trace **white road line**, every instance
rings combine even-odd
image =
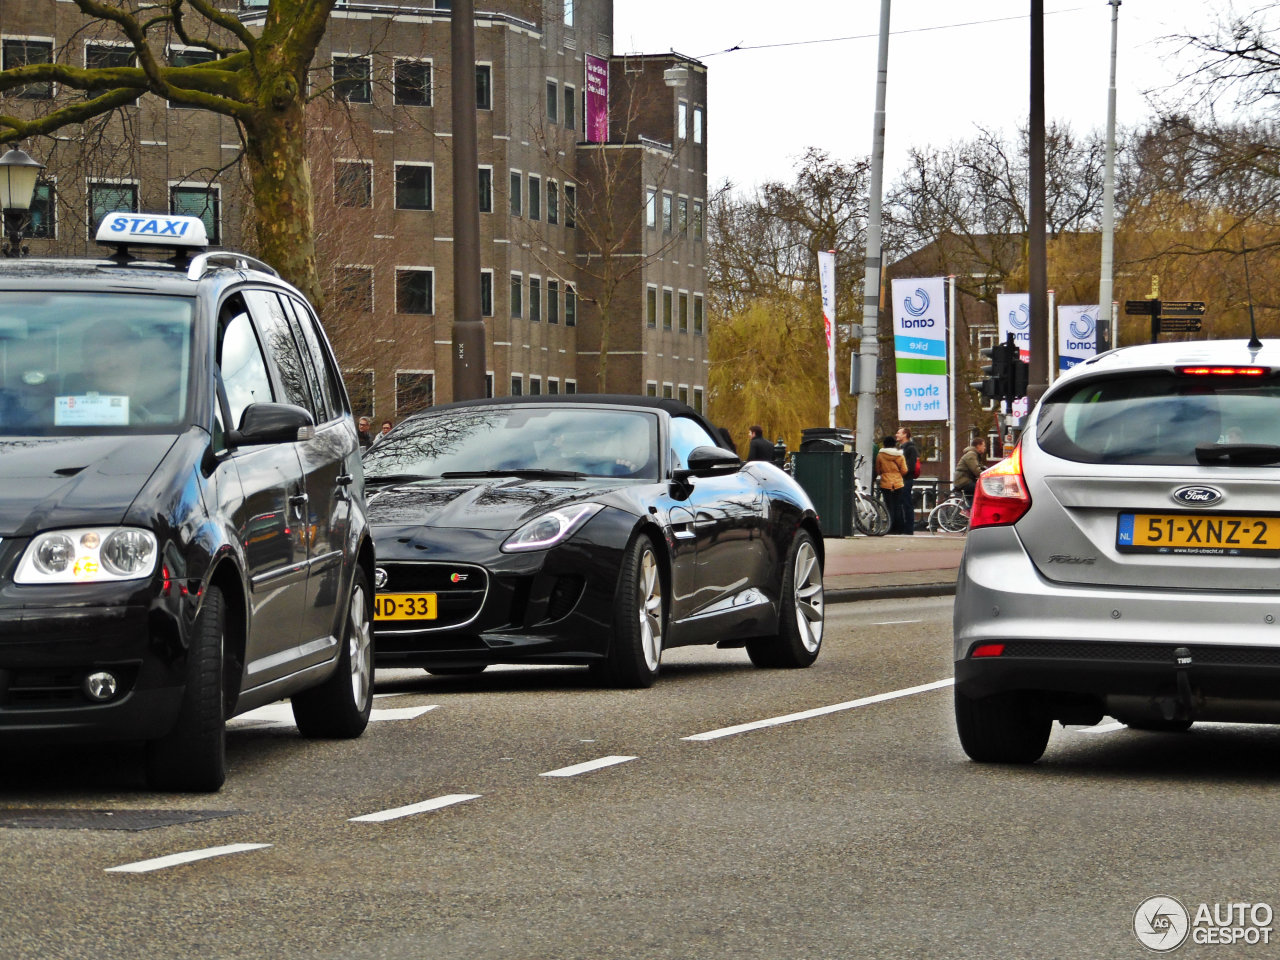
[[[718,729],[682,738],[689,741],[707,741],[759,729],[817,717],[829,714],[939,689],[953,685],[954,679],[948,678],[930,683],[876,695],[852,701],[826,706],[791,714]]]
[[[229,727],[234,728],[238,726],[257,726],[279,724],[295,725],[291,706],[287,703],[274,703],[245,713],[228,722]],[[436,708],[440,705],[424,705],[426,706],[395,708],[372,708],[370,718],[371,722],[391,720],[406,720],[413,719]]]
[[[481,795],[453,794],[439,797],[418,803],[386,810],[371,814],[350,818],[349,822],[382,822],[409,816],[424,812],[440,809],[448,806],[478,798]]]
[[[241,843],[185,852],[109,868],[104,872],[143,873],[163,869],[201,860],[247,851],[268,848],[272,844],[248,843]]]
[[[870,625],[892,625],[909,624],[925,622],[920,619],[913,619],[911,620],[905,620],[883,621],[873,623]]]
[[[601,758],[543,773],[539,776],[548,777],[570,777],[637,759],[635,756],[607,756]]]
[[[1118,721],[1112,721],[1078,729],[1076,732],[1084,734],[1104,734],[1127,729],[1127,725]]]

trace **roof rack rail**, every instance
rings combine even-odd
[[[277,270],[259,259],[240,253],[229,251],[210,251],[193,257],[187,272],[188,279],[195,280],[201,279],[213,266],[226,266],[235,269],[254,269],[277,277],[281,276]]]

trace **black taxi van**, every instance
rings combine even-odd
[[[265,264],[241,254],[208,250],[204,224],[196,217],[114,213],[104,217],[96,238],[116,251],[104,260],[18,259],[0,263],[0,746],[40,740],[143,740],[148,785],[158,789],[217,790],[225,779],[225,720],[287,696],[303,736],[356,738],[368,723],[372,696],[371,586],[374,554],[366,522],[360,448],[345,389],[321,326],[306,299]]]

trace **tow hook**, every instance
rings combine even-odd
[[[1161,712],[1166,721],[1191,720],[1192,700],[1192,692],[1189,675],[1189,670],[1192,664],[1192,653],[1187,647],[1179,647],[1174,650],[1176,692],[1174,698],[1161,698]]]

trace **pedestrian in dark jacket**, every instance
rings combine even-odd
[[[981,436],[974,436],[970,445],[964,450],[960,459],[957,464],[953,480],[953,487],[971,500],[975,490],[976,482],[983,469],[983,462],[986,450],[986,439]]]
[[[763,435],[762,426],[754,425],[749,428],[750,439],[747,460],[773,462],[774,458],[774,446]]]
[[[358,421],[358,437],[361,448],[367,448],[372,444],[373,438],[370,432],[371,422],[370,418],[366,416],[361,416]]]
[[[917,471],[919,456],[918,450],[912,439],[910,428],[900,425],[895,438],[906,464],[906,471],[903,476],[904,484],[900,505],[903,514],[900,521],[901,532],[908,535],[913,535],[915,530],[915,510],[912,490]]]

